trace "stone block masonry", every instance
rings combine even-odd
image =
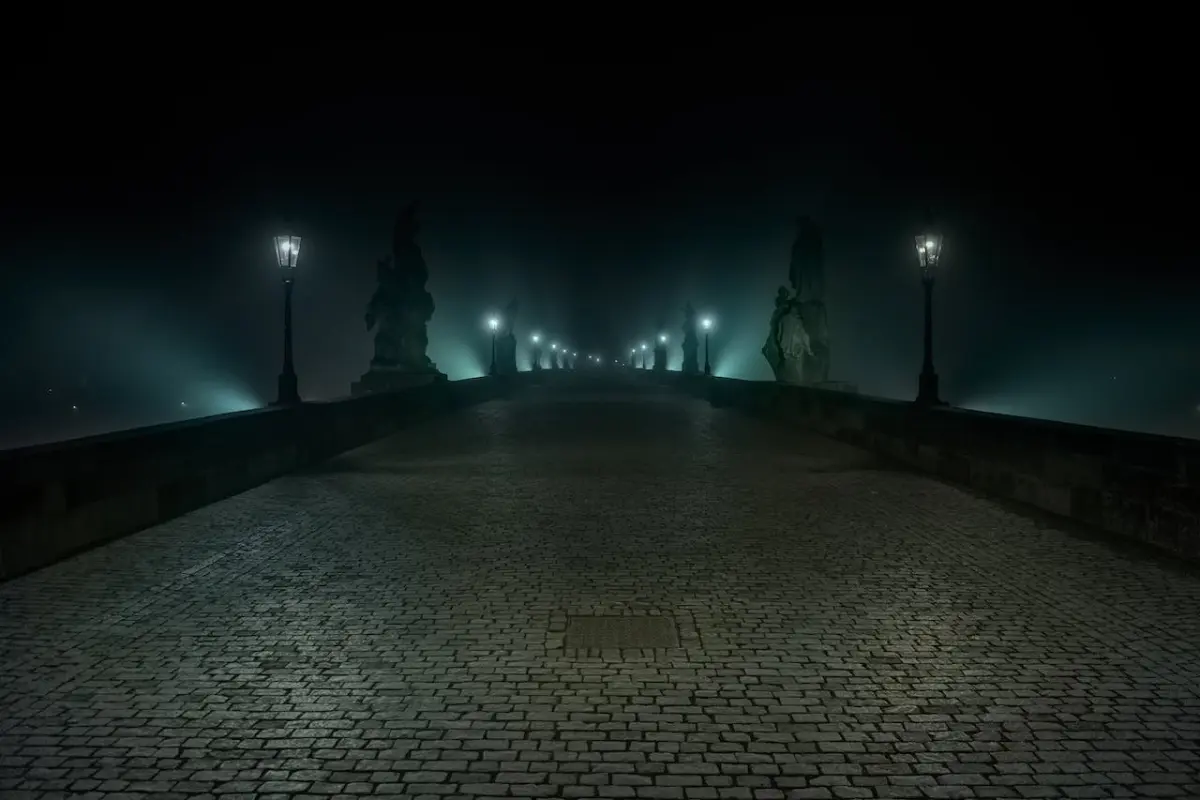
[[[510,381],[478,380],[447,383],[338,401],[257,410],[0,452],[0,581],[42,567],[65,556],[174,517],[386,435],[431,416],[502,394],[512,387]]]

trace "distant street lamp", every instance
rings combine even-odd
[[[541,370],[541,337],[539,333],[534,333],[531,337],[532,344],[531,361],[531,370]]]
[[[496,357],[496,338],[498,329],[500,325],[500,320],[496,317],[491,317],[488,321],[488,326],[491,332],[491,363],[489,371],[489,375],[495,375],[497,370]]]
[[[274,236],[275,250],[284,285],[284,340],[283,367],[278,379],[277,405],[294,405],[301,402],[298,390],[298,382],[294,366],[293,353],[292,318],[292,299],[295,271],[297,264],[301,241],[301,237],[289,235]]]
[[[640,346],[640,350],[642,351],[641,368],[644,369],[646,368],[646,358],[647,344],[643,342]]]
[[[924,345],[923,364],[919,379],[918,405],[931,406],[944,404],[939,398],[938,377],[934,369],[932,338],[933,325],[932,318],[932,294],[935,277],[935,271],[939,264],[943,246],[943,238],[930,223],[925,233],[915,237],[915,241],[924,293]]]
[[[704,317],[701,321],[701,326],[704,331],[705,339],[705,354],[704,375],[711,376],[710,354],[709,341],[711,331],[714,323],[712,317]]]

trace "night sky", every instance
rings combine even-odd
[[[717,317],[713,362],[719,375],[763,379],[771,374],[760,353],[776,287],[785,284],[795,217],[810,214],[824,229],[834,378],[855,382],[865,393],[909,399],[920,367],[921,294],[911,240],[931,208],[948,242],[936,292],[936,361],[946,399],[981,409],[1194,435],[1200,394],[1200,282],[1192,214],[1197,139],[1182,38],[1166,31],[965,17],[948,20],[784,20],[735,33],[563,35],[413,32],[369,42],[298,39],[285,57],[259,42],[69,40],[32,44],[6,80],[8,145],[0,208],[5,409],[47,404],[47,389],[148,422],[186,401],[189,414],[234,410],[271,400],[280,363],[281,291],[269,240],[286,223],[305,239],[296,288],[296,356],[302,395],[337,397],[366,369],[373,347],[361,317],[397,211],[414,199],[422,202],[423,246],[436,305],[429,354],[453,378],[486,370],[485,315],[517,297],[521,339],[536,329],[581,351],[617,356],[655,333],[663,315],[677,341],[685,300]]]

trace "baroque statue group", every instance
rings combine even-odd
[[[365,315],[366,329],[374,332],[374,354],[368,370],[351,388],[352,395],[405,388],[446,380],[447,376],[439,370],[427,354],[428,342],[427,327],[435,308],[434,300],[426,285],[429,277],[428,267],[416,238],[419,232],[418,204],[414,202],[399,214],[392,231],[392,253],[377,262],[377,286],[368,304]],[[501,330],[496,332],[496,373],[501,374],[517,373],[515,327],[519,304],[514,298],[506,307]]]
[[[821,229],[808,216],[797,219],[797,227],[789,267],[789,286],[781,286],[777,291],[766,340],[761,351],[772,369],[776,382],[803,385],[830,385],[831,349],[825,302],[825,277]],[[695,310],[689,302],[684,309],[682,373],[699,374],[697,327]],[[665,343],[655,349],[655,369],[666,369]],[[838,388],[847,388],[846,384],[838,384]]]
[[[796,237],[793,244],[789,269],[790,288],[782,286],[778,289],[767,338],[762,351],[779,383],[815,385],[828,382],[831,354],[825,302],[825,279],[821,231],[809,217],[801,217],[797,222]]]
[[[427,287],[428,269],[416,238],[420,228],[417,217],[418,205],[414,202],[398,216],[393,229],[391,254],[377,263],[377,287],[368,304],[365,316],[366,330],[375,332],[374,353],[369,369],[352,387],[353,394],[404,388],[447,379],[427,355],[428,337],[426,328],[436,306]]]

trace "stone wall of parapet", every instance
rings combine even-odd
[[[1189,560],[1200,561],[1200,441],[947,408],[922,409],[910,403],[813,388],[719,378],[685,378],[677,374],[670,377],[681,389],[714,403],[812,429],[995,497],[1016,501],[1095,528],[1144,542]]]
[[[383,437],[433,415],[481,402],[509,391],[516,379],[479,379],[436,384],[342,400],[254,410],[9,451],[0,453],[0,581],[45,566],[73,553],[153,525]]]

